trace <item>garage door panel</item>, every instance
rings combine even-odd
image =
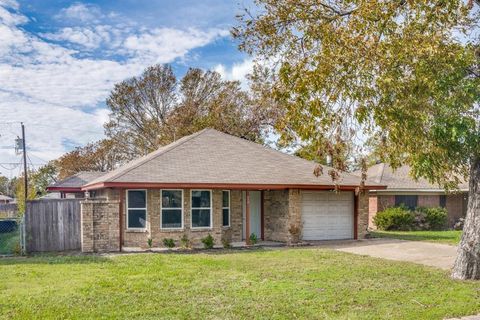
[[[303,239],[309,240],[353,239],[353,192],[340,192],[308,191],[302,193],[302,210],[303,232]]]

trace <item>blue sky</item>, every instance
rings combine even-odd
[[[8,163],[19,163],[19,156],[13,151],[14,139],[20,132],[19,121],[25,122],[31,162],[37,166],[72,149],[103,137],[103,124],[108,116],[104,101],[114,84],[127,78],[141,73],[144,68],[155,63],[170,63],[180,78],[190,66],[219,71],[225,79],[243,80],[251,68],[251,59],[237,49],[237,45],[230,37],[229,30],[236,23],[235,16],[245,7],[252,7],[251,1],[244,0],[230,1],[211,0],[159,1],[134,0],[112,1],[66,1],[32,0],[28,1],[0,0],[0,165],[0,173],[8,176],[17,175],[19,168]]]

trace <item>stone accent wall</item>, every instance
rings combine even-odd
[[[357,202],[358,200],[357,207],[358,212],[357,221],[357,233],[358,239],[363,239],[368,232],[369,220],[369,198],[368,191],[361,191],[358,195]]]
[[[440,196],[438,195],[418,195],[418,199],[417,206],[420,207],[439,207],[440,205]]]
[[[288,240],[289,208],[289,190],[269,190],[264,192],[264,236],[266,241],[280,241],[285,242]]]
[[[81,232],[82,252],[100,252],[119,251],[119,201],[99,200],[86,200],[81,202]]]
[[[368,215],[369,215],[368,227],[371,229],[375,230],[376,228],[375,223],[374,225],[373,219],[376,214],[378,210],[378,199],[377,195],[370,195],[369,198],[369,211]]]

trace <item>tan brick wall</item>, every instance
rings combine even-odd
[[[435,207],[439,207],[440,205],[440,196],[438,195],[418,195],[418,199],[417,206],[422,207],[430,207],[428,208]]]
[[[206,229],[191,229],[191,189],[183,189],[183,229],[175,230],[169,230],[161,229],[160,222],[160,197],[161,191],[158,189],[151,189],[147,191],[147,226],[145,231],[134,231],[126,229],[126,209],[123,214],[124,228],[124,247],[133,247],[148,248],[148,238],[152,238],[153,247],[163,247],[163,239],[168,238],[173,238],[179,247],[180,241],[184,234],[188,237],[194,246],[202,246],[201,239],[210,234],[214,237],[216,245],[222,245],[222,239],[227,239],[230,241],[241,241],[242,233],[242,196],[240,190],[231,190],[230,197],[230,227],[223,227],[222,204],[222,190],[212,190],[212,228]]]
[[[395,206],[395,196],[393,195],[378,195],[378,200],[377,205],[378,211],[382,211],[389,207],[391,207]]]
[[[378,199],[377,195],[370,195],[369,198],[369,214],[368,212],[369,218],[368,223],[368,227],[372,229],[376,229],[376,227],[373,221],[373,219],[378,211]]]
[[[101,200],[87,200],[81,202],[81,232],[82,252],[100,252],[119,251],[119,201]]]

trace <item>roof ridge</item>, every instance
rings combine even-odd
[[[260,147],[268,151],[272,151],[280,155],[289,157],[294,159],[303,161],[313,165],[320,165],[323,167],[330,169],[334,169],[333,167],[326,165],[321,164],[314,161],[308,160],[292,154],[286,153],[276,149],[270,147],[263,144],[260,144],[250,140],[246,139],[233,135],[231,135],[215,129],[210,128],[207,130],[212,130],[228,136],[233,137],[240,140],[251,144],[257,147]],[[346,174],[352,177],[358,178],[359,177],[347,171],[345,171],[341,174]]]
[[[199,136],[209,130],[209,127],[187,136],[185,136],[176,141],[161,147],[154,151],[140,158],[131,161],[139,160],[135,165],[109,177],[111,180],[119,178],[138,167],[143,164],[147,161],[155,159],[160,156],[173,150],[179,146],[192,139]],[[86,186],[96,183],[96,179],[97,180],[103,177],[103,175],[87,184]],[[167,149],[161,149],[165,147]],[[114,171],[111,172],[114,173]]]

